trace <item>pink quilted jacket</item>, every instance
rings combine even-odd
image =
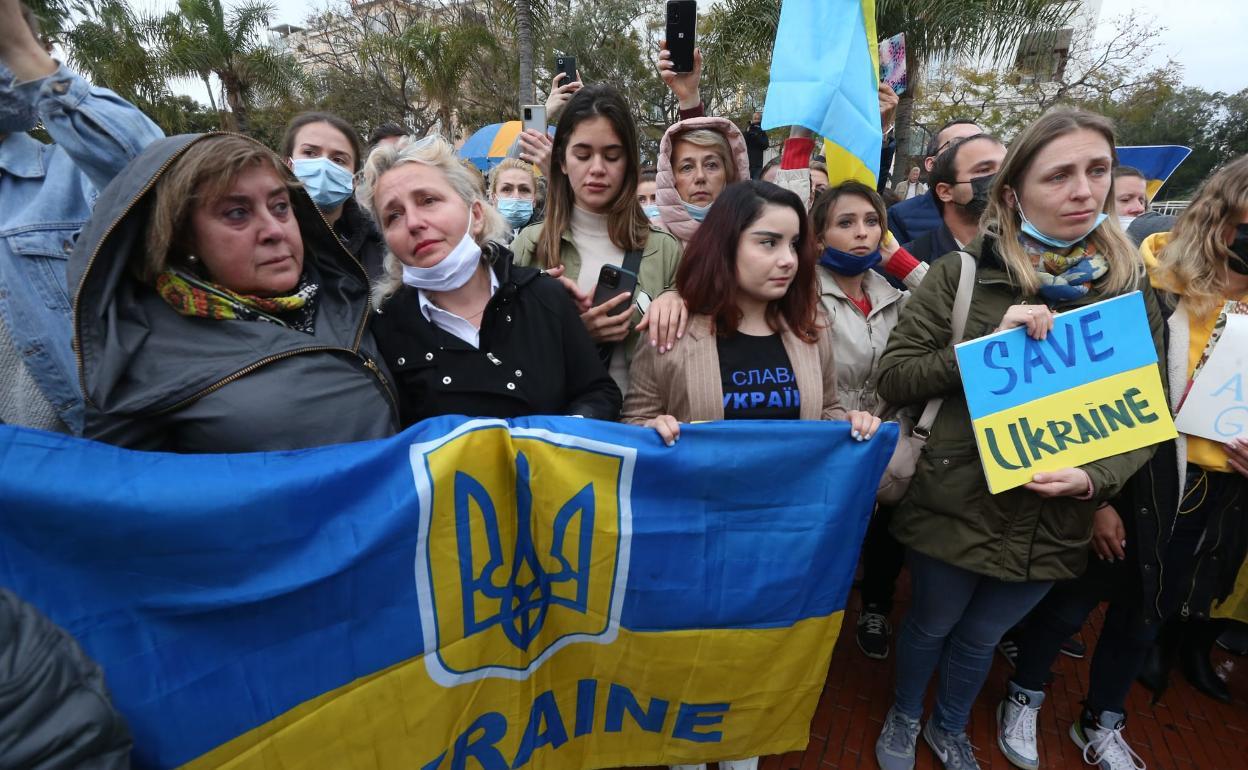
[[[688,242],[700,224],[689,215],[676,190],[671,158],[675,136],[691,130],[706,129],[717,131],[725,137],[733,154],[737,171],[736,176],[729,183],[749,179],[749,166],[747,150],[743,135],[731,121],[718,117],[698,117],[677,122],[667,129],[661,141],[656,178],[656,201],[663,226],[679,239],[684,244]]]

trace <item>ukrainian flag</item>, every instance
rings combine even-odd
[[[424,422],[389,440],[290,452],[199,456],[136,452],[32,430],[0,426],[0,581],[67,628],[103,666],[114,699],[132,726],[136,767],[417,769],[594,768],[712,760],[802,749],[824,680],[879,477],[897,440],[890,423],[869,443],[850,440],[847,423],[739,422],[687,426],[677,447],[665,448],[650,429],[568,418],[530,418],[508,422],[448,417]]]
[[[1190,148],[1173,145],[1154,145],[1152,146],[1128,146],[1116,148],[1119,164],[1133,167],[1141,171],[1147,179],[1147,195],[1150,202],[1173,173],[1192,152]]]
[[[878,95],[879,59],[875,15],[875,0],[783,0],[772,59],[771,78],[764,110],[764,128],[799,124],[825,137],[825,151],[829,180],[833,184],[853,178],[875,188],[879,171],[882,139]]]

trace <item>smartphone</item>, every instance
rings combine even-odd
[[[547,129],[547,117],[545,105],[524,105],[521,110],[522,118],[522,126],[523,130],[534,130],[540,133],[546,133]]]
[[[592,302],[594,306],[598,306],[624,293],[628,292],[635,295],[638,279],[635,274],[619,266],[609,265],[604,265],[601,269]],[[608,315],[614,316],[627,312],[631,309],[633,302],[625,302],[610,311]]]
[[[556,73],[560,72],[565,73],[567,77],[559,82],[559,86],[566,85],[579,79],[577,71],[577,62],[575,56],[557,55],[555,59],[555,67]]]
[[[666,43],[676,73],[687,73],[693,71],[694,65],[695,33],[697,18],[697,0],[666,0]]]

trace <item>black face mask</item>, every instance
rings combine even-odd
[[[1234,256],[1228,263],[1228,267],[1233,271],[1242,275],[1248,275],[1248,224],[1241,224],[1237,226],[1235,238],[1229,247]]]
[[[973,217],[978,220],[986,210],[988,205],[990,188],[995,178],[995,173],[972,178],[969,182],[972,189],[972,197],[967,203],[959,205]]]

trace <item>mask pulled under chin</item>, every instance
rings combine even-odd
[[[1069,248],[1083,241],[1095,231],[1109,216],[1103,212],[1099,213],[1091,226],[1083,234],[1076,238],[1068,240],[1059,239],[1042,232],[1032,224],[1023,211],[1020,200],[1017,204],[1017,208],[1021,221],[1021,231],[1028,236],[1050,247],[1060,249]]]
[[[704,221],[713,204],[709,204],[705,206],[699,206],[686,202],[682,201],[685,208],[691,218],[700,223]]]
[[[403,284],[422,290],[443,292],[456,290],[464,286],[472,277],[481,261],[482,250],[472,236],[472,222],[470,214],[468,228],[461,240],[450,253],[439,262],[431,267],[423,268],[403,265]]]
[[[847,276],[857,276],[877,266],[883,260],[878,248],[870,253],[861,256],[830,247],[826,247],[820,257],[820,264],[836,273]]]
[[[14,85],[15,76],[9,69],[0,62],[0,134],[11,134],[24,133],[34,129],[38,125],[39,119],[38,112],[34,105],[15,90]]]

